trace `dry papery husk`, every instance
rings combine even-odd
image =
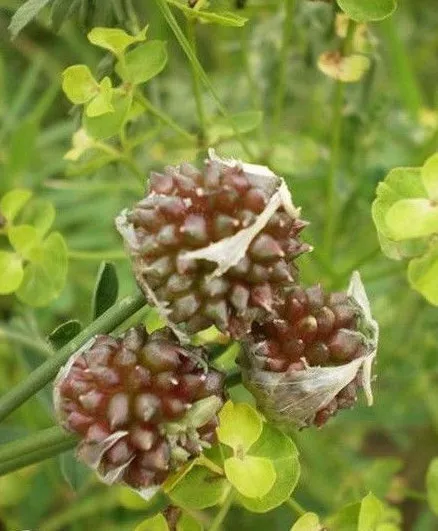
[[[220,164],[224,168],[231,168],[236,167],[242,168],[251,185],[260,187],[269,193],[270,198],[265,208],[260,214],[252,225],[241,230],[232,236],[224,238],[203,248],[186,252],[183,256],[189,260],[206,260],[216,264],[216,269],[209,275],[208,279],[221,276],[234,266],[245,256],[252,241],[265,227],[278,208],[283,207],[286,213],[293,219],[299,218],[301,209],[294,206],[292,196],[284,179],[273,173],[268,167],[264,166],[245,163],[232,159],[221,159],[216,155],[214,150],[210,148],[208,152],[209,160]],[[154,305],[166,323],[174,332],[182,343],[189,343],[189,337],[174,323],[169,318],[170,311],[167,307],[168,303],[157,299],[153,290],[141,274],[136,274],[137,281],[142,289],[147,295],[150,303]],[[128,220],[129,211],[125,209],[115,220],[117,229],[124,239],[130,253],[140,252],[140,242],[138,242],[134,227]]]
[[[362,332],[367,354],[348,363],[334,367],[311,367],[303,361],[306,367],[302,370],[275,373],[258,368],[253,352],[244,349],[241,360],[244,383],[257,399],[259,406],[269,419],[285,429],[303,428],[312,424],[317,412],[326,407],[336,396],[341,390],[358,377],[365,394],[368,406],[373,405],[373,397],[371,385],[372,379],[372,365],[377,353],[378,339],[378,324],[372,317],[369,303],[359,272],[354,272],[347,292],[352,301],[357,305],[361,315],[358,330]]]

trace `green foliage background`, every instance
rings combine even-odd
[[[247,8],[236,13],[234,3],[212,0],[212,12],[221,7],[249,19],[244,27],[197,24],[197,54],[225,108],[232,114],[253,112],[240,117],[239,128],[258,163],[267,164],[288,180],[295,203],[303,207],[303,217],[312,222],[304,237],[316,247],[314,253],[301,259],[302,281],[336,289],[345,287],[352,271],[359,268],[381,327],[381,342],[375,369],[375,406],[367,408],[361,403],[353,410],[341,413],[322,430],[309,429],[293,435],[300,454],[302,474],[294,496],[305,509],[326,516],[361,499],[370,491],[401,510],[405,529],[420,531],[438,529],[437,520],[426,504],[426,470],[438,451],[437,310],[408,286],[405,264],[391,261],[382,254],[370,214],[377,184],[395,166],[419,166],[438,149],[438,13],[435,0],[404,0],[391,18],[370,25],[376,44],[371,67],[359,83],[344,85],[339,156],[336,161],[335,215],[329,254],[325,252],[327,241],[327,176],[332,170],[337,98],[336,83],[316,68],[320,53],[337,48],[331,4],[296,0],[288,48],[282,49],[284,4],[276,0],[248,0]],[[91,300],[100,260],[114,260],[120,281],[120,295],[131,293],[135,285],[112,219],[123,209],[136,201],[145,186],[141,176],[181,160],[202,161],[210,140],[220,154],[247,158],[207,90],[204,94],[205,131],[200,133],[190,64],[152,0],[132,2],[141,27],[149,23],[148,40],[166,40],[169,60],[164,71],[144,85],[147,98],[193,137],[191,142],[151,113],[144,114],[129,132],[140,139],[127,166],[123,161],[83,159],[73,163],[63,158],[80,123],[80,111],[69,102],[61,90],[61,72],[71,64],[86,64],[99,80],[113,71],[112,59],[86,39],[87,30],[97,25],[119,26],[132,31],[136,23],[134,16],[120,19],[108,6],[101,10],[94,0],[63,24],[57,34],[50,25],[46,10],[12,41],[7,27],[20,2],[0,0],[0,196],[17,186],[31,189],[36,197],[52,202],[57,212],[52,230],[60,231],[67,243],[69,263],[66,287],[48,308],[32,308],[19,302],[14,295],[0,296],[0,395],[51,354],[44,340],[56,326],[73,317],[86,325],[92,317]],[[0,478],[0,529],[52,531],[60,529],[131,530],[145,517],[143,505],[133,509],[133,501],[125,493],[98,485],[67,455]],[[0,444],[53,424],[49,386],[0,425]],[[233,506],[224,524],[223,530],[288,530],[298,516],[293,507],[286,505],[261,515]],[[0,249],[7,248],[7,240],[0,233]],[[242,389],[232,391],[238,399]]]

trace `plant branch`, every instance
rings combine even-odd
[[[142,294],[138,293],[137,294],[125,297],[110,308],[96,320],[83,330],[72,340],[60,350],[35,370],[24,380],[10,390],[7,394],[0,398],[0,422],[27,400],[39,391],[51,380],[55,377],[57,373],[70,357],[74,353],[85,343],[97,334],[102,334],[109,333],[141,308],[146,302]]]
[[[146,110],[153,114],[172,129],[179,134],[188,140],[192,142],[195,138],[191,134],[179,126],[172,118],[162,111],[153,105],[146,97],[141,94],[137,92],[133,98]]]
[[[283,27],[282,47],[279,59],[279,63],[278,76],[275,94],[275,98],[273,116],[273,127],[274,131],[277,131],[279,127],[284,104],[287,82],[288,50],[292,35],[293,19],[293,13],[295,6],[295,0],[284,0],[285,16]]]
[[[58,427],[53,427],[27,437],[21,440],[16,441],[0,446],[0,476],[10,473],[14,471],[57,455],[73,448],[77,445],[78,439],[76,435],[67,432]]]
[[[196,106],[200,131],[200,138],[202,142],[204,141],[206,132],[206,122],[201,90],[199,74],[195,67],[191,64],[192,77],[193,83],[193,90]],[[187,34],[189,42],[194,54],[197,55],[196,28],[196,19],[187,19]]]
[[[227,111],[213,85],[192,49],[188,41],[168,5],[166,0],[155,0],[158,7],[170,27],[174,33],[181,47],[188,58],[192,66],[197,72],[199,77],[211,94],[221,114],[226,118],[233,130],[237,139],[245,152],[250,159],[254,159],[252,153],[247,143],[243,137],[234,121]]]
[[[297,514],[302,517],[307,511],[293,498],[289,498],[285,503]]]

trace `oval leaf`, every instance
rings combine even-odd
[[[382,521],[384,517],[385,512],[385,508],[381,501],[377,498],[371,493],[370,493],[362,500],[359,514],[358,527],[358,531],[375,531],[379,523],[383,523]]]
[[[11,244],[21,257],[28,260],[31,259],[32,253],[41,243],[40,235],[34,227],[29,225],[20,225],[11,227],[8,231],[8,236]]]
[[[437,280],[438,276],[438,246],[432,248],[425,254],[419,258],[412,259],[408,267],[408,278],[412,287],[418,291],[432,304],[438,306],[438,284]]]
[[[263,429],[263,423],[261,418],[257,411],[248,404],[244,403],[233,404],[230,400],[223,407],[219,414],[219,427],[217,431],[220,442],[231,447],[236,451],[247,451],[259,438]]]
[[[318,515],[314,513],[309,512],[300,517],[291,528],[291,531],[322,531],[322,527],[320,523]]]
[[[276,479],[276,472],[273,465],[269,459],[247,455],[241,459],[237,457],[232,457],[225,460],[224,465],[224,470],[229,481],[241,494],[249,498],[261,498],[269,492],[274,484]]]
[[[162,514],[157,514],[157,515],[144,521],[135,528],[135,531],[169,531],[169,527],[165,518]]]
[[[396,202],[388,211],[385,219],[388,229],[392,233],[392,238],[396,241],[425,237],[438,232],[438,205],[434,205],[429,199],[406,199]]]
[[[60,349],[80,333],[82,326],[80,322],[76,320],[70,320],[65,322],[52,331],[48,337],[48,339],[55,349],[58,350]]]
[[[204,528],[203,525],[188,514],[184,512],[179,518],[176,525],[176,531],[203,531]]]
[[[424,165],[421,171],[421,175],[422,181],[427,191],[429,198],[435,201],[438,201],[438,153],[428,159]]]
[[[62,72],[62,89],[70,101],[75,104],[83,104],[87,102],[97,95],[99,87],[90,70],[86,65],[78,64],[69,67]]]
[[[91,117],[84,114],[83,121],[83,126],[90,137],[97,140],[103,140],[117,135],[121,130],[127,119],[132,100],[132,95],[128,94],[115,94],[112,100],[113,112],[104,114],[103,115]]]
[[[137,47],[133,50],[127,53],[123,62],[119,62],[116,66],[116,72],[122,79],[135,85],[143,83],[154,77],[161,72],[164,68],[168,59],[166,46],[166,42],[157,40],[148,42]]]
[[[17,215],[24,206],[30,199],[32,195],[32,191],[25,189],[14,189],[7,193],[3,196],[0,202],[0,214],[4,216],[9,223],[13,222],[13,221]]]
[[[134,36],[127,34],[123,29],[115,28],[95,27],[89,32],[88,37],[89,41],[93,44],[108,50],[118,56],[122,55],[126,48],[135,43],[140,42],[145,40],[146,36],[147,26],[141,32]]]
[[[4,251],[0,251],[0,294],[3,295],[15,292],[19,287],[23,279],[24,275],[21,258],[16,253]]]
[[[340,7],[349,17],[357,22],[365,22],[382,20],[390,16],[395,10],[397,6],[396,0],[337,0],[337,2]]]
[[[239,502],[247,509],[251,511],[260,513],[269,511],[285,502],[291,495],[297,483],[300,473],[300,469],[297,450],[292,440],[279,430],[269,424],[264,424],[262,435],[250,450],[250,455],[264,457],[270,460],[273,465],[276,472],[276,480],[273,486],[267,494],[260,499],[250,498],[240,495],[238,497]]]
[[[118,279],[116,269],[113,263],[105,262],[101,262],[98,272],[93,295],[92,306],[92,320],[95,320],[113,305],[117,299],[119,287]]]

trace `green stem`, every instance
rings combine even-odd
[[[231,507],[234,498],[235,492],[232,486],[230,485],[228,493],[226,497],[222,506],[216,515],[208,531],[218,531],[221,527]]]
[[[277,82],[273,115],[273,125],[274,131],[277,131],[279,127],[283,110],[286,91],[287,81],[288,50],[292,35],[293,19],[293,14],[295,6],[295,0],[284,0],[285,16],[283,28],[282,46],[279,61],[278,77]]]
[[[14,471],[39,462],[57,455],[73,448],[77,445],[78,440],[77,436],[66,432],[58,427],[54,427],[25,438],[0,447],[0,476],[10,473]]]
[[[46,357],[52,354],[53,352],[49,345],[41,341],[35,340],[35,338],[31,338],[19,333],[0,327],[0,342],[3,340],[7,340],[24,346],[42,354]]]
[[[330,261],[333,248],[333,244],[336,226],[337,211],[336,204],[336,195],[337,181],[336,176],[339,166],[341,147],[343,116],[342,112],[344,100],[344,83],[341,81],[337,81],[335,91],[332,127],[331,154],[329,170],[327,176],[326,192],[327,196],[326,217],[326,222],[324,236],[324,250],[326,258]],[[346,56],[350,51],[354,34],[357,25],[350,19],[348,26],[347,35],[343,42],[340,50],[342,55]]]
[[[192,142],[195,138],[191,134],[182,128],[170,117],[165,113],[156,107],[145,97],[141,94],[137,92],[134,97],[137,102],[142,105],[144,109],[150,112],[171,128],[176,132],[188,140]]]
[[[0,422],[27,400],[39,391],[51,380],[55,377],[57,373],[70,357],[74,353],[85,343],[97,334],[105,334],[110,332],[142,307],[146,302],[142,294],[138,293],[137,294],[125,297],[110,308],[96,320],[83,330],[72,340],[60,350],[35,370],[24,380],[10,390],[7,394],[0,398]]]
[[[111,251],[92,251],[70,250],[68,252],[68,256],[70,259],[79,260],[100,261],[105,260],[125,260],[127,257],[126,252],[116,249]]]
[[[423,97],[422,93],[417,81],[414,69],[411,62],[409,50],[407,50],[398,32],[397,16],[392,16],[382,22],[382,35],[385,39],[388,47],[389,60],[387,64],[392,65],[392,73],[394,77],[395,83],[406,108],[414,119],[417,119],[419,112],[422,107]]]
[[[289,498],[285,503],[297,514],[302,517],[307,511],[293,498]]]
[[[204,108],[202,99],[202,95],[199,74],[192,64],[191,66],[193,86],[193,90],[199,123],[201,144],[204,141],[206,132],[206,122]],[[196,19],[187,19],[187,34],[189,43],[194,54],[197,55],[196,26]]]
[[[158,7],[170,27],[174,33],[181,47],[188,58],[192,66],[197,72],[199,77],[211,94],[221,114],[227,119],[244,151],[251,160],[254,157],[247,143],[241,134],[236,124],[222,103],[220,98],[213,85],[192,49],[178,23],[168,5],[166,0],[155,0]]]

